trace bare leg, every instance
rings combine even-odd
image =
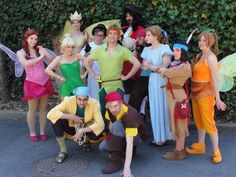
[[[210,135],[209,134],[210,138],[213,148],[213,160],[212,158],[213,163],[217,164],[221,162],[222,160],[222,156],[220,150],[218,146],[219,139],[218,134],[218,133],[217,131],[214,135]]]
[[[34,136],[36,135],[35,130],[35,121],[36,113],[38,105],[38,100],[36,99],[30,99],[32,100],[28,100],[28,105],[29,107],[27,115],[27,121],[30,132],[30,136]]]
[[[218,133],[217,133],[213,135],[209,135],[213,148],[213,151],[217,149],[218,149],[218,141],[219,143]]]
[[[40,135],[44,135],[45,133],[45,128],[47,120],[47,112],[48,112],[47,110],[49,97],[47,96],[45,96],[41,98],[39,102],[39,108],[40,114],[39,118],[40,128]]]
[[[179,135],[176,139],[176,150],[180,151],[183,150],[184,150],[185,138],[185,136],[183,135]]]
[[[198,129],[198,142],[204,144],[205,142],[206,130],[204,129]]]

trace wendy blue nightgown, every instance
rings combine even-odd
[[[153,133],[154,141],[157,142],[164,142],[164,141],[172,139],[171,136],[170,126],[169,121],[169,115],[167,101],[166,92],[166,88],[164,87],[160,87],[166,85],[167,82],[166,78],[165,78],[154,72],[151,72],[149,79],[149,95],[150,111],[151,121]],[[158,66],[163,64],[163,58],[162,60],[163,55],[167,55],[172,56],[172,52],[169,46],[170,45],[167,45],[161,44],[158,48],[146,47],[144,49],[141,55],[141,56],[144,60],[151,61],[154,65]]]

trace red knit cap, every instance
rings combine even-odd
[[[122,100],[121,96],[119,92],[114,91],[109,93],[105,96],[105,102],[108,103],[106,102],[118,101]]]

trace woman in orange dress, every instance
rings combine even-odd
[[[214,117],[214,107],[216,103],[217,109],[224,111],[226,107],[225,103],[221,101],[219,92],[218,87],[217,78],[218,62],[217,64],[218,45],[217,36],[214,30],[211,32],[203,32],[199,35],[198,40],[198,45],[201,51],[201,52],[196,58],[192,71],[192,81],[191,85],[192,97],[192,103],[194,119],[196,125],[198,130],[198,143],[193,143],[191,147],[186,149],[187,153],[192,154],[205,154],[205,136],[208,132],[213,148],[213,154],[212,163],[220,163],[222,160],[222,158],[218,143],[218,132],[215,124]],[[214,52],[210,51],[212,46],[214,46]]]

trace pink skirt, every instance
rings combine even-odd
[[[54,89],[53,85],[50,79],[48,79],[48,80],[43,86],[39,84],[25,80],[24,83],[24,94],[23,99],[26,100],[35,99],[39,99],[45,96],[57,95]]]

